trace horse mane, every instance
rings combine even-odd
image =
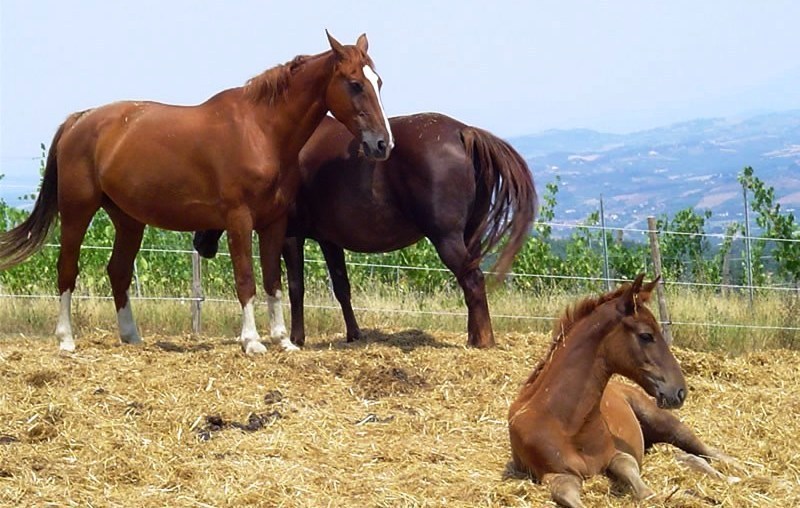
[[[614,290],[596,297],[587,297],[574,304],[567,306],[561,316],[554,324],[550,347],[547,353],[534,369],[525,383],[527,385],[533,383],[552,357],[555,350],[563,341],[566,336],[577,323],[592,313],[599,306],[621,295],[630,285],[630,283],[626,283]]]
[[[254,102],[267,101],[270,105],[275,103],[279,99],[284,97],[287,90],[290,77],[307,62],[315,56],[308,55],[298,55],[290,61],[283,64],[279,64],[249,79],[244,86],[244,91],[245,97]]]

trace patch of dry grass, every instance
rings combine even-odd
[[[508,405],[550,341],[542,334],[499,333],[499,347],[488,352],[465,349],[463,333],[425,333],[382,325],[382,331],[369,330],[361,343],[346,345],[340,335],[310,336],[305,350],[290,355],[272,349],[259,358],[244,357],[233,340],[146,335],[144,347],[124,347],[112,333],[79,334],[76,354],[57,354],[54,339],[0,337],[0,505],[19,506],[376,506],[541,506],[550,503],[547,489],[511,471],[506,416]],[[726,484],[685,469],[674,460],[671,448],[660,446],[647,455],[642,472],[646,481],[666,498],[665,506],[698,507],[800,506],[800,457],[795,446],[800,410],[800,353],[780,350],[737,356],[677,350],[692,391],[680,415],[705,441],[744,461],[747,471],[740,483]],[[605,478],[587,480],[583,497],[588,506],[634,507],[630,494],[618,492]]]

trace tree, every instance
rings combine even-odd
[[[705,221],[713,215],[709,209],[700,214],[691,207],[678,211],[671,220],[665,215],[658,219],[657,226],[660,231],[667,231],[671,232],[660,237],[662,260],[662,268],[667,278],[674,280],[684,280],[691,279],[695,281],[718,282],[714,277],[713,262],[707,260],[707,255],[710,249],[709,241],[704,234]]]
[[[774,188],[766,185],[755,175],[752,167],[746,166],[738,177],[739,182],[752,193],[751,205],[753,210],[757,213],[756,223],[762,230],[765,238],[775,242],[773,253],[777,266],[778,274],[787,278],[797,286],[800,286],[800,228],[792,212],[782,213],[780,203],[775,202]],[[763,251],[763,245],[760,245],[759,251]]]

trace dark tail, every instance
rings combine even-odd
[[[68,118],[58,129],[54,137],[48,154],[41,188],[32,211],[25,221],[7,232],[0,232],[0,270],[10,268],[24,261],[40,250],[46,241],[56,221],[58,214],[58,187],[57,148],[59,141],[67,126],[71,126],[80,115],[76,113]]]
[[[473,269],[485,255],[495,249],[505,238],[505,244],[499,254],[492,269],[500,279],[508,272],[516,255],[522,247],[529,234],[538,209],[538,200],[531,172],[523,158],[508,143],[486,131],[475,127],[468,127],[461,130],[462,138],[467,154],[473,161],[478,186],[472,214],[468,225],[465,239],[470,253],[477,253],[477,257],[473,257]]]

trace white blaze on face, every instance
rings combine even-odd
[[[363,67],[363,72],[368,81],[371,83],[375,92],[384,122],[386,130],[389,136],[388,149],[392,149],[394,146],[394,138],[390,126],[389,121],[382,104],[378,83],[379,79],[377,74],[375,72],[368,64]]]

